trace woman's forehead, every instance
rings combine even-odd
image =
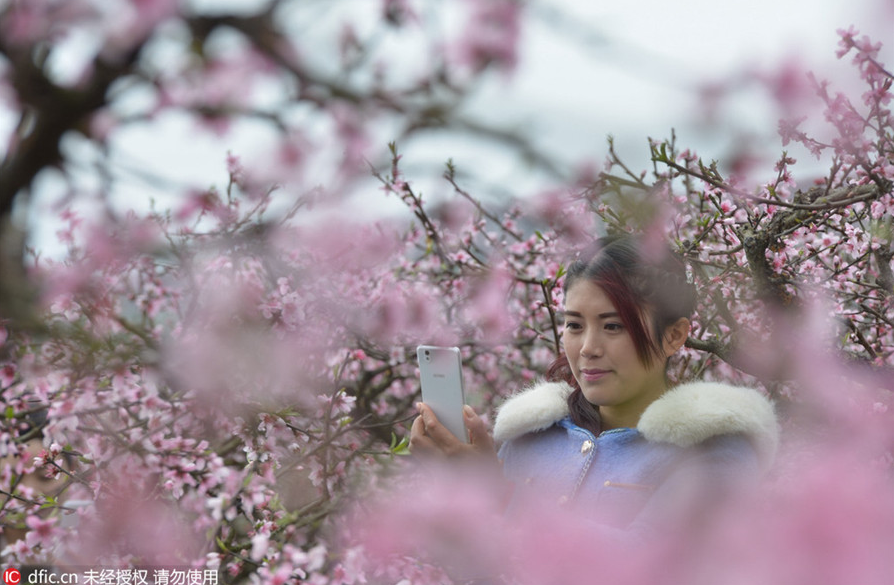
[[[582,279],[572,284],[566,293],[564,298],[566,312],[570,310],[574,311],[589,310],[595,310],[599,312],[610,311],[616,310],[616,308],[602,287],[588,280]]]

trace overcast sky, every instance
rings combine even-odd
[[[554,0],[543,4],[561,5],[563,10],[577,16],[576,22],[595,31],[588,50],[582,52],[573,35],[566,35],[562,27],[529,29],[522,68],[507,92],[543,116],[534,122],[551,148],[584,152],[602,147],[604,135],[613,134],[626,150],[645,142],[645,137],[662,138],[676,127],[681,142],[726,148],[722,139],[737,130],[773,134],[776,113],[748,95],[715,128],[702,124],[697,99],[699,84],[732,78],[747,70],[777,71],[786,61],[795,61],[825,77],[840,75],[848,66],[836,60],[837,30],[852,25],[885,43],[888,60],[894,55],[894,3],[890,0],[819,1],[815,0],[751,0],[743,3],[712,0],[627,0],[611,2],[580,2],[573,0]]]

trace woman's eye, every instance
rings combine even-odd
[[[567,330],[579,330],[581,327],[580,323],[574,322],[566,322],[563,327]]]
[[[616,332],[621,332],[624,328],[623,324],[613,322],[609,322],[604,325],[605,331]]]

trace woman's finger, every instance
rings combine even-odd
[[[417,406],[424,424],[424,434],[429,437],[444,451],[448,453],[454,452],[465,443],[455,436],[444,426],[440,423],[431,408],[420,402]]]
[[[411,428],[410,445],[409,444],[410,452],[415,455],[421,455],[433,453],[437,453],[439,450],[435,444],[425,433],[425,426],[422,416],[418,416],[414,421]]]
[[[471,443],[476,450],[484,454],[490,454],[495,453],[495,449],[493,440],[483,420],[474,411],[470,406],[466,405],[463,409],[463,414],[466,427],[469,433]]]

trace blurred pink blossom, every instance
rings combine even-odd
[[[521,19],[522,3],[512,0],[487,0],[485,1],[467,1],[469,16],[462,37],[458,39],[454,49],[458,57],[459,62],[471,68],[473,72],[478,72],[492,65],[506,73],[511,73],[515,68],[518,59],[517,55],[521,32]]]

